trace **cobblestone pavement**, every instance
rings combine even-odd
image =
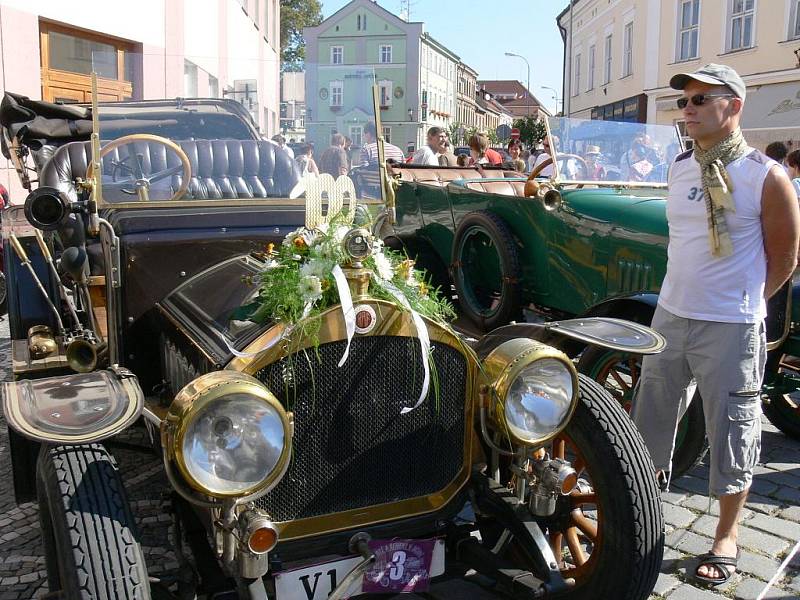
[[[711,600],[722,597],[756,600],[800,537],[800,442],[790,440],[764,419],[763,426],[762,454],[740,530],[741,557],[739,561],[739,572],[725,588],[712,590],[696,587],[688,577],[694,566],[693,557],[709,550],[715,524],[714,518],[708,514],[707,478],[708,468],[703,463],[687,476],[673,482],[672,490],[663,496],[666,528],[665,560],[651,599],[664,598],[671,600]],[[0,600],[25,600],[42,597],[46,592],[43,552],[35,502],[16,506],[13,498],[8,440],[5,423],[0,416],[0,535]],[[174,573],[177,563],[170,544],[171,530],[168,517],[161,510],[161,494],[169,488],[161,472],[160,461],[153,457],[117,447],[114,452],[123,474],[139,527],[150,574],[156,577],[167,578]],[[775,585],[766,592],[767,600],[800,598],[800,557],[795,556]],[[4,319],[0,324],[0,375],[4,380],[9,378],[10,347],[7,324]],[[487,596],[472,589],[453,588],[446,598],[469,599]],[[134,430],[130,441],[136,444],[139,433]],[[715,516],[717,507],[715,502],[710,514]]]

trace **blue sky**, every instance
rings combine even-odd
[[[530,64],[531,92],[553,112],[555,108],[552,91],[540,88],[544,85],[556,89],[560,99],[562,82],[563,46],[555,18],[568,4],[567,0],[411,0],[411,20],[424,22],[426,31],[478,72],[481,79],[516,79],[525,84],[527,77],[527,69],[524,61],[519,58],[505,56],[503,52],[512,52],[524,56]],[[351,0],[322,0],[323,17],[327,18]],[[400,14],[401,0],[379,0],[378,4],[394,14]]]

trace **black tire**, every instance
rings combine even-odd
[[[783,394],[776,396],[770,396],[769,401],[763,404],[764,413],[772,424],[787,436],[796,439],[800,439],[800,409],[796,408]]]
[[[565,576],[576,576],[576,587],[561,597],[571,600],[586,600],[604,598],[619,600],[647,600],[654,586],[662,564],[664,544],[664,526],[660,497],[650,456],[640,435],[622,408],[601,385],[581,373],[578,405],[568,426],[553,446],[561,439],[565,440],[568,455],[571,447],[583,460],[582,476],[590,481],[596,500],[599,532],[581,576],[565,571]],[[572,509],[569,504],[556,510],[568,515]],[[548,533],[553,534],[557,526],[548,527]],[[561,498],[566,502],[570,496]]]
[[[101,444],[77,446],[43,446],[38,459],[36,478],[40,521],[44,540],[48,585],[51,592],[60,591],[64,600],[147,600],[151,598],[148,576],[134,520],[116,464]]]
[[[456,233],[453,246],[453,278],[462,312],[482,330],[486,332],[518,319],[521,315],[521,265],[516,240],[511,230],[502,218],[488,211],[475,211],[464,217]]]
[[[641,360],[640,356],[595,346],[591,346],[583,352],[577,365],[578,371],[603,385],[626,411],[630,411],[630,403],[638,376],[635,370],[641,368]],[[695,392],[692,402],[677,428],[672,465],[672,479],[675,480],[698,465],[707,453],[708,449],[702,400],[699,392]],[[609,375],[609,370],[613,368],[618,376],[624,379],[626,375],[631,380],[628,388]]]

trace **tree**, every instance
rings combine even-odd
[[[448,130],[449,136],[451,141],[453,145],[458,145],[462,143],[461,135],[460,135],[463,125],[459,122],[453,122],[449,125]]]
[[[305,57],[305,41],[302,35],[303,28],[318,25],[322,22],[321,0],[280,0],[280,36],[282,71],[298,71],[302,70]]]
[[[531,149],[543,140],[546,134],[545,124],[542,120],[529,116],[523,118],[517,119],[513,122],[513,127],[520,129],[520,140]]]

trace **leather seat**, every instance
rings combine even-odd
[[[514,171],[491,169],[479,170],[473,167],[432,167],[412,165],[405,165],[399,166],[395,165],[392,172],[400,174],[400,180],[442,187],[455,180],[461,179],[500,178],[517,178],[521,175]]]
[[[301,176],[297,163],[273,142],[266,140],[192,140],[177,142],[189,158],[192,170],[186,198],[200,199],[287,197]],[[76,178],[85,178],[87,167],[91,159],[91,143],[87,141],[68,143],[58,148],[40,172],[40,185],[56,187],[74,200],[78,198],[74,182]],[[141,155],[143,170],[146,176],[180,165],[177,155],[163,144],[152,141],[138,141],[133,143],[136,155]],[[106,180],[110,181],[113,162],[119,162],[130,156],[130,144],[115,149],[102,161]],[[168,184],[173,193],[181,186],[182,172],[170,177]]]

